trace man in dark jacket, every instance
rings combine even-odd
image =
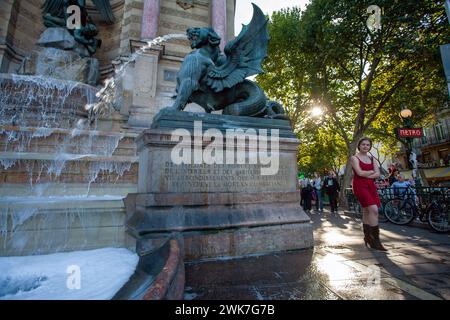
[[[331,210],[331,213],[338,212],[337,203],[338,194],[340,190],[340,186],[338,182],[338,181],[334,175],[333,171],[329,171],[328,176],[325,178],[323,186],[325,191],[327,194],[329,198]]]
[[[309,179],[306,179],[305,184],[301,191],[301,200],[303,205],[303,209],[308,213],[311,211],[312,203],[312,196],[313,188]]]

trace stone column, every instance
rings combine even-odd
[[[160,10],[160,0],[144,0],[144,6],[142,19],[141,34],[141,40],[151,40],[157,37],[158,33],[159,20]]]
[[[218,34],[221,38],[221,42],[220,47],[222,51],[227,41],[227,21],[226,17],[227,7],[227,0],[211,0],[211,23],[213,28]]]
[[[155,50],[148,50],[147,52],[140,54],[135,61],[134,67],[131,71],[130,78],[131,82],[125,86],[131,86],[131,95],[130,100],[128,124],[134,127],[150,127],[153,117],[157,112],[156,99],[155,101],[156,92],[159,56],[159,51]]]

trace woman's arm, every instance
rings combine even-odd
[[[375,171],[371,170],[372,171],[365,171],[361,170],[358,159],[356,156],[352,156],[351,159],[351,163],[353,168],[357,174],[358,175],[362,177],[368,177],[371,175],[375,174]]]
[[[378,166],[374,163],[373,163],[374,165],[374,173],[367,177],[371,179],[376,179],[380,177],[380,170]],[[373,161],[373,159],[371,160]]]

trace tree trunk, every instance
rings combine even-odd
[[[348,158],[346,164],[344,175],[342,182],[339,198],[340,203],[346,207],[348,210],[348,205],[345,190],[347,188],[351,188],[351,183],[353,175],[353,171],[352,169],[350,157],[355,154],[354,153],[355,148],[356,150],[356,145],[359,139],[354,139],[350,145],[350,147],[348,151]]]

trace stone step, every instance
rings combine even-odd
[[[89,183],[78,183],[72,182],[68,183],[56,181],[54,182],[31,185],[30,183],[0,183],[0,201],[7,201],[11,197],[29,197],[32,199],[35,197],[59,197],[63,196],[70,197],[103,196],[105,195],[113,197],[126,197],[127,194],[136,192],[137,188],[137,184],[133,181],[128,183],[119,179],[117,182],[113,183],[107,182],[99,179],[89,185]]]
[[[12,237],[9,233],[5,237],[0,237],[0,256],[20,256],[42,254],[48,254],[58,252],[86,250],[108,247],[127,247],[132,249],[133,245],[127,246],[127,237],[124,231],[124,226],[118,227],[104,227],[82,228],[72,228],[55,230],[35,231],[22,231],[16,232]]]
[[[62,80],[58,80],[46,77],[32,76],[25,76],[6,74],[0,74],[0,99],[1,103],[0,114],[0,124],[5,125],[12,125],[16,124],[34,126],[71,127],[81,118],[88,118],[87,106],[94,104],[97,100],[96,95],[98,89],[88,85],[71,81]]]
[[[0,182],[7,184],[29,184],[34,185],[48,183],[97,183],[120,184],[124,183],[137,184],[138,163],[129,161],[115,162],[113,158],[102,161],[62,161],[24,160],[19,160],[7,163],[8,169],[6,170],[2,168],[0,171]]]
[[[190,132],[194,131],[195,122],[201,122],[203,131],[210,129],[217,129],[224,133],[228,130],[234,130],[238,128],[246,128],[242,131],[247,131],[250,129],[256,130],[256,134],[261,129],[266,129],[269,135],[271,134],[271,130],[278,130],[279,137],[296,139],[295,135],[292,131],[290,121],[278,119],[260,118],[256,117],[236,116],[218,114],[204,113],[197,113],[182,111],[175,111],[163,109],[155,116],[152,125],[152,129],[169,129],[182,128],[186,129]]]
[[[136,145],[135,141],[136,133],[125,133],[109,131],[69,130],[65,129],[2,126],[0,130],[0,179],[4,184],[29,184],[34,185],[40,183],[86,183],[137,184],[138,160],[136,153]]]
[[[24,198],[20,201],[16,196],[16,199],[3,198],[0,202],[0,256],[17,255],[43,254],[61,251],[84,250],[108,246],[121,247],[128,246],[125,242],[127,238],[124,231],[125,212],[122,197],[98,197],[76,198],[64,197],[42,198]]]
[[[136,134],[107,131],[73,130],[64,129],[48,128],[16,127],[12,126],[0,126],[0,149],[4,154],[0,155],[0,158],[12,159],[14,155],[8,154],[12,152],[44,154],[48,158],[58,159],[65,155],[94,156],[100,157],[121,156],[136,157],[136,145],[135,140]],[[27,158],[32,160],[32,155],[28,155]],[[35,155],[37,160],[43,158]],[[21,155],[17,155],[20,160]],[[72,156],[73,160],[77,157]]]
[[[123,201],[121,197],[100,197],[92,196],[90,197],[51,197],[47,198],[43,197],[25,198],[17,197],[15,201],[8,202],[8,199],[0,201],[0,208],[3,220],[5,219],[4,215],[7,214],[7,226],[6,230],[11,231],[43,230],[54,229],[66,229],[69,222],[71,228],[77,228],[103,226],[122,226],[124,223],[125,214]],[[3,222],[3,231],[5,226]]]

